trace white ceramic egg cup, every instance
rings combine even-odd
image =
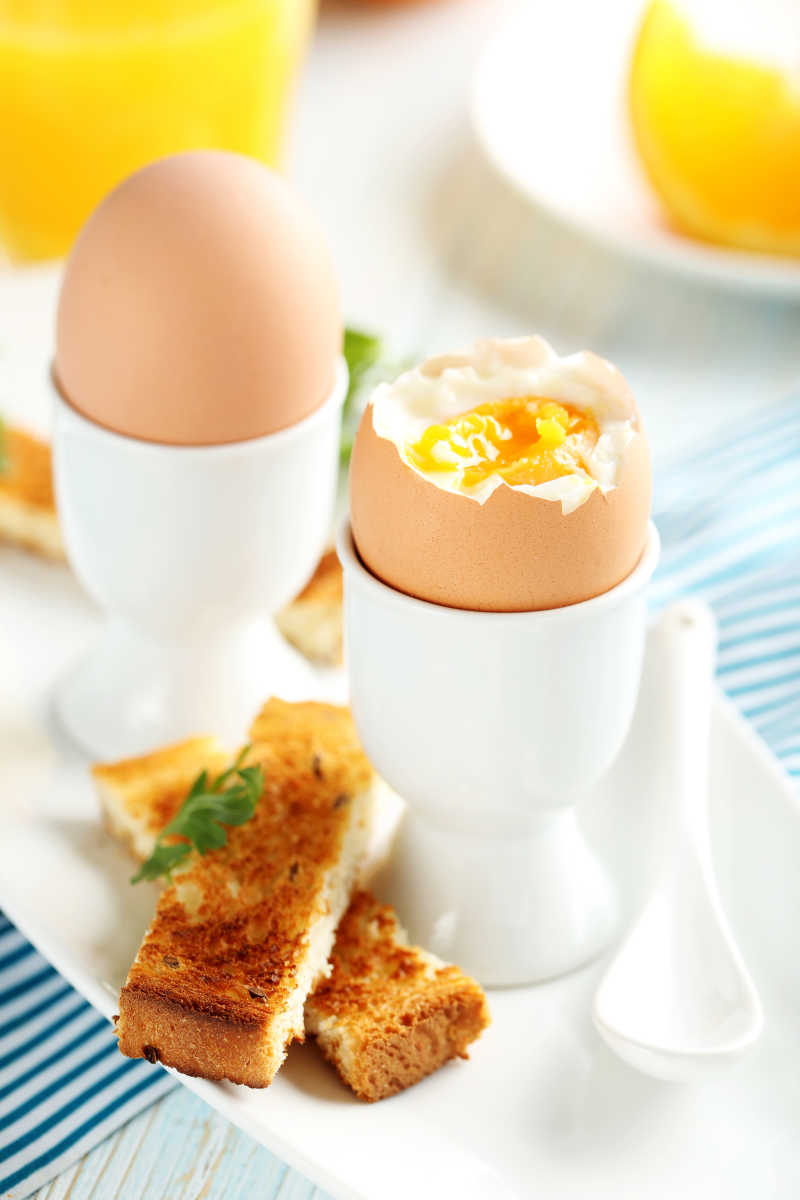
[[[194,733],[213,733],[239,740],[261,703],[273,692],[294,700],[314,693],[313,672],[279,635],[271,616],[306,583],[330,535],[337,477],[341,410],[347,387],[347,367],[341,359],[332,392],[321,407],[294,426],[260,438],[218,446],[188,447],[156,444],[113,433],[88,420],[57,394],[54,433],[54,473],[58,510],[69,560],[81,583],[107,614],[106,628],[84,658],[57,688],[56,713],[72,737],[95,758],[118,758]]]
[[[345,631],[353,713],[365,750],[379,773],[409,804],[381,888],[398,909],[414,940],[490,985],[524,984],[560,975],[588,961],[606,945],[617,922],[614,888],[586,841],[576,819],[576,806],[615,759],[628,731],[638,693],[646,629],[645,589],[660,555],[658,533],[651,524],[646,548],[635,570],[614,589],[580,604],[545,611],[505,614],[458,610],[413,599],[380,582],[360,563],[347,522],[337,542],[345,579]]]

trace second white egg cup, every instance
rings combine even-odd
[[[323,405],[294,426],[260,438],[217,446],[190,447],[156,444],[116,434],[84,418],[61,396],[55,397],[54,470],[58,511],[69,559],[79,580],[107,615],[105,630],[56,692],[56,711],[71,736],[94,757],[117,759],[193,733],[213,733],[239,741],[260,704],[274,691],[288,699],[305,698],[316,690],[311,669],[280,637],[271,616],[306,583],[329,537],[337,479],[341,410],[347,387],[347,368],[340,360],[333,389]]]
[[[506,614],[458,610],[413,599],[380,582],[359,560],[348,523],[340,532],[338,548],[345,575],[345,631],[353,713],[365,750],[379,773],[409,805],[383,885],[415,939],[443,958],[457,963],[487,985],[515,985],[551,978],[577,967],[603,950],[616,924],[615,890],[580,830],[575,808],[617,756],[629,728],[638,694],[646,629],[645,589],[658,561],[659,538],[651,524],[644,553],[632,573],[613,589],[585,602],[552,610]]]

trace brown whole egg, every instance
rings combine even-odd
[[[62,396],[85,417],[117,433],[154,442],[181,445],[221,444],[259,437],[295,424],[323,405],[332,388],[342,332],[337,283],[330,251],[313,217],[281,178],[253,159],[227,152],[207,150],[179,154],[143,167],[109,194],[86,222],[67,263],[58,308],[53,376]]]
[[[383,582],[413,597],[454,608],[503,612],[541,610],[580,602],[608,590],[624,579],[638,562],[646,541],[651,499],[651,469],[647,443],[630,389],[615,367],[588,352],[560,359],[541,338],[484,341],[465,354],[434,359],[377,390],[362,419],[353,450],[350,484],[351,525],[355,546],[366,567]],[[461,461],[452,468],[453,428],[463,431],[463,414],[478,411],[484,421],[505,410],[513,397],[544,415],[543,435],[552,432],[559,446],[550,459],[527,448],[521,455],[523,469],[533,464],[543,477],[517,487],[505,479],[521,477],[518,462],[503,479],[492,474],[493,465],[480,464],[480,482],[467,487]],[[433,469],[421,466],[420,451],[433,440],[440,456]],[[459,452],[476,461],[473,423]],[[494,455],[510,437],[501,421],[496,430]],[[570,468],[569,439],[578,448],[575,469]],[[552,409],[564,427],[558,430],[548,416]],[[488,442],[481,431],[478,450],[483,453]],[[552,461],[560,475],[546,479]],[[548,444],[537,435],[536,447]]]

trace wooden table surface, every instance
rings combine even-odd
[[[300,90],[292,142],[292,175],[326,225],[334,247],[348,321],[387,333],[396,351],[411,354],[457,346],[483,334],[543,333],[563,352],[587,345],[619,362],[636,390],[657,458],[723,421],[745,421],[748,411],[786,392],[800,377],[799,309],[795,305],[719,291],[636,267],[594,247],[535,212],[493,175],[472,138],[468,120],[469,82],[475,58],[511,0],[452,0],[402,11],[325,6]],[[38,1195],[38,1200],[236,1200],[322,1200],[324,1194],[180,1088],[107,1140]],[[33,364],[20,359],[9,387],[25,386]],[[548,114],[531,114],[532,146],[536,124]]]
[[[192,1093],[179,1088],[118,1131],[35,1195],[37,1200],[173,1200],[331,1200],[328,1196],[261,1146],[219,1116]]]

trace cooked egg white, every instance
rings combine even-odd
[[[372,422],[378,436],[392,441],[406,465],[441,489],[461,493],[483,505],[499,486],[507,486],[534,497],[560,502],[564,515],[577,509],[597,489],[604,493],[616,486],[626,447],[636,433],[636,419],[629,387],[619,371],[608,362],[584,351],[562,358],[541,337],[530,337],[510,340],[485,339],[465,353],[436,357],[399,377],[394,383],[378,386],[372,401]],[[496,473],[471,486],[464,484],[461,471],[423,471],[408,452],[432,424],[441,424],[484,403],[522,396],[545,397],[591,414],[597,423],[600,437],[582,456],[583,468],[539,484],[509,483]]]

